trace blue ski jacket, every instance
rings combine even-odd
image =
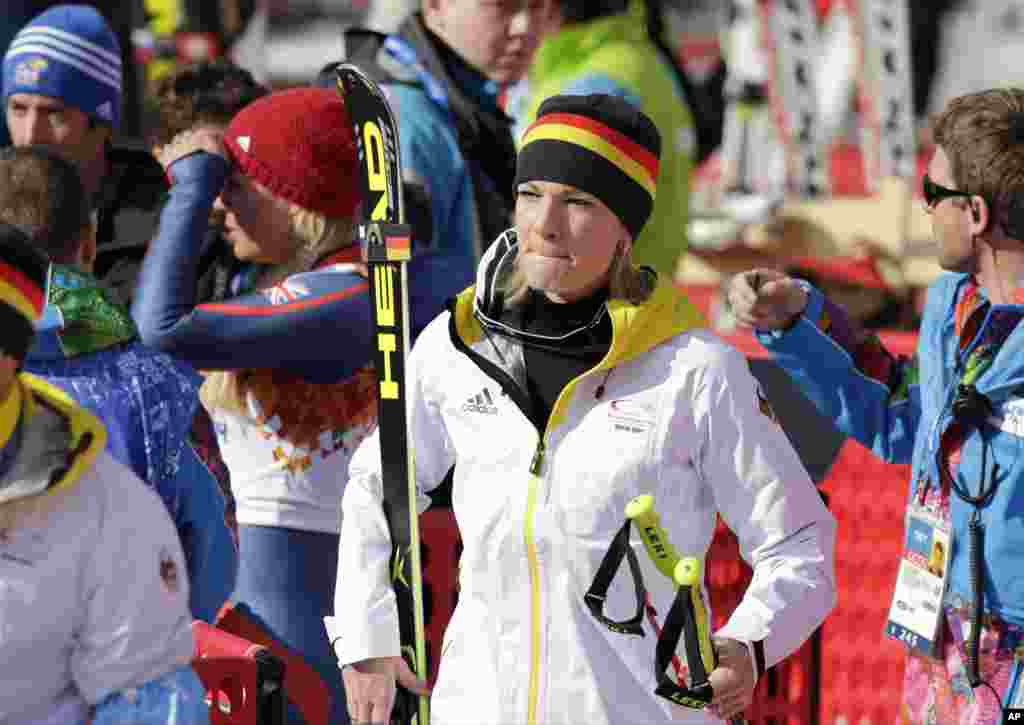
[[[980,484],[996,486],[990,501],[979,510],[984,531],[984,610],[1011,623],[1024,626],[1024,327],[1016,323],[1024,316],[1024,307],[1017,305],[993,305],[972,344],[960,350],[955,324],[956,308],[971,278],[963,274],[944,274],[930,286],[921,324],[916,359],[897,359],[883,349],[876,337],[854,332],[842,311],[809,286],[809,301],[803,315],[789,330],[778,332],[757,331],[758,339],[824,415],[833,419],[838,427],[887,462],[912,464],[911,503],[925,481],[939,482],[936,451],[941,437],[953,421],[952,406],[968,355],[992,324],[1014,325],[988,368],[974,381],[978,391],[990,399],[994,413],[980,429],[973,429],[961,445],[959,462],[951,476],[971,495],[977,495]],[[958,608],[972,601],[966,528],[975,508],[954,493],[949,497],[952,534],[949,584],[945,604]]]
[[[46,309],[33,346],[26,359],[25,369],[59,388],[102,420],[108,431],[107,446],[110,455],[155,489],[163,500],[177,528],[184,549],[190,582],[190,607],[194,617],[211,622],[234,588],[239,554],[227,518],[229,486],[217,449],[201,432],[205,412],[199,405],[198,390],[202,379],[189,365],[141,344],[129,314],[90,274],[55,264],[51,278]]]

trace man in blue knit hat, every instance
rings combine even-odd
[[[80,4],[54,5],[35,17],[16,34],[3,59],[3,93],[7,123],[14,146],[46,145],[75,163],[91,199],[97,228],[98,253],[93,271],[126,302],[130,301],[137,270],[153,232],[160,201],[167,188],[161,167],[147,151],[113,148],[112,139],[120,125],[122,105],[122,53],[117,38],[103,16],[92,6]]]

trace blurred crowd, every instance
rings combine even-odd
[[[822,0],[813,3],[824,67],[819,69],[824,121],[833,180],[827,200],[770,205],[773,213],[751,220],[749,213],[723,214],[721,191],[736,180],[722,170],[723,140],[730,104],[736,105],[743,78],[728,56],[743,52],[736,39],[737,19],[746,3],[722,3],[709,0],[663,0],[646,3],[659,14],[657,32],[671,56],[692,122],[695,143],[686,235],[690,249],[680,263],[679,276],[721,329],[730,330],[733,323],[715,288],[726,275],[753,261],[772,260],[842,294],[852,294],[864,311],[858,315],[873,326],[912,328],[921,308],[920,292],[938,271],[929,260],[929,224],[914,202],[906,203],[908,189],[885,181],[879,189],[866,175],[858,111],[864,102],[858,85],[857,2]],[[345,55],[344,31],[355,26],[393,33],[417,4],[414,0],[305,0],[223,0],[213,3],[190,0],[138,0],[131,4],[94,2],[107,16],[125,47],[125,105],[120,133],[128,144],[145,143],[159,122],[155,114],[156,81],[183,64],[222,56],[251,72],[255,80],[273,89],[309,82],[329,59]],[[1024,9],[1013,1],[988,2],[912,0],[906,4],[914,121],[919,133],[920,170],[929,152],[928,119],[947,99],[969,89],[1013,82],[1013,63],[1004,63],[1024,41]],[[21,0],[10,5],[0,39],[2,44],[23,21],[52,2]],[[871,195],[884,197],[890,211],[867,224],[856,199]],[[763,161],[775,152],[759,148],[754,140],[747,174],[772,174]],[[525,95],[524,82],[508,83],[507,97],[513,103]],[[920,178],[907,180],[910,195],[914,194]]]
[[[763,15],[773,3],[707,0],[287,0],[142,0],[68,5],[8,0],[0,25],[6,116],[0,171],[0,291],[23,338],[4,353],[60,391],[25,388],[59,418],[72,399],[104,423],[109,456],[157,492],[178,531],[140,538],[139,557],[156,551],[156,573],[177,608],[171,622],[139,623],[138,639],[164,637],[167,646],[126,675],[106,661],[117,655],[101,612],[96,612],[96,656],[73,673],[81,697],[61,700],[69,719],[110,700],[130,680],[190,694],[198,685],[177,680],[189,655],[184,619],[216,620],[229,602],[243,602],[254,619],[316,669],[334,695],[333,722],[346,722],[341,676],[322,622],[334,609],[339,533],[340,486],[351,455],[376,424],[365,267],[350,242],[358,211],[355,148],[334,88],[336,64],[354,61],[385,87],[399,118],[406,212],[417,250],[410,276],[413,334],[472,281],[483,252],[509,228],[515,204],[516,151],[540,133],[577,133],[534,123],[551,96],[605,94],[624,98],[651,118],[662,139],[655,197],[644,148],[621,163],[629,182],[616,187],[634,261],[675,282],[718,331],[733,332],[738,323],[724,293],[735,273],[765,267],[808,281],[867,329],[917,330],[926,290],[939,272],[919,187],[934,148],[928,119],[954,95],[1020,81],[1024,3],[1011,0],[909,0],[893,21],[906,37],[885,63],[911,99],[904,173],[881,173],[872,131],[885,89],[871,64],[870,1],[822,0],[805,3],[799,49]],[[784,98],[799,97],[774,64],[804,51],[815,59],[810,91],[820,189],[797,183],[800,162]],[[324,324],[345,319],[345,351],[322,345]],[[14,424],[0,431],[0,478],[17,445]],[[94,548],[74,556],[112,556],[101,530]],[[5,686],[0,682],[0,721],[21,711],[4,708]],[[634,141],[616,136],[613,143],[637,152]],[[109,578],[101,571],[90,585],[102,590]],[[156,521],[151,501],[135,507]],[[97,448],[79,436],[74,450]],[[442,486],[433,504],[449,506]]]

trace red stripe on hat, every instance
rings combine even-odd
[[[559,113],[551,113],[538,118],[527,130],[524,139],[533,128],[550,123],[562,124],[584,129],[599,136],[644,167],[651,175],[652,181],[658,178],[659,160],[653,153],[620,132],[591,118],[579,114]]]
[[[0,261],[0,278],[10,284],[26,298],[39,315],[41,315],[45,304],[44,290],[17,269],[6,262]]]

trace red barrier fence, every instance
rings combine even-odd
[[[813,640],[772,670],[758,686],[754,704],[747,714],[750,725],[887,725],[896,722],[902,688],[903,648],[883,635],[902,544],[904,499],[910,466],[884,464],[858,443],[847,439],[821,488],[838,523],[835,561],[838,604],[817,635],[818,653]],[[720,523],[709,554],[708,587],[716,613],[715,627],[720,627],[737,604],[750,578],[750,570],[740,559],[734,535]]]
[[[856,442],[847,440],[822,488],[828,493],[830,507],[839,524],[835,560],[838,595],[837,607],[824,625],[821,668],[821,723],[828,725],[886,725],[896,722],[902,687],[903,647],[883,635],[903,540],[903,515],[910,472],[910,466],[884,464]]]
[[[821,637],[819,632],[793,655],[769,670],[757,685],[753,704],[745,714],[750,725],[807,725],[818,722],[818,681]],[[721,628],[738,604],[751,578],[752,572],[740,557],[738,543],[731,531],[720,520],[706,560],[707,584],[714,614],[713,629]]]

